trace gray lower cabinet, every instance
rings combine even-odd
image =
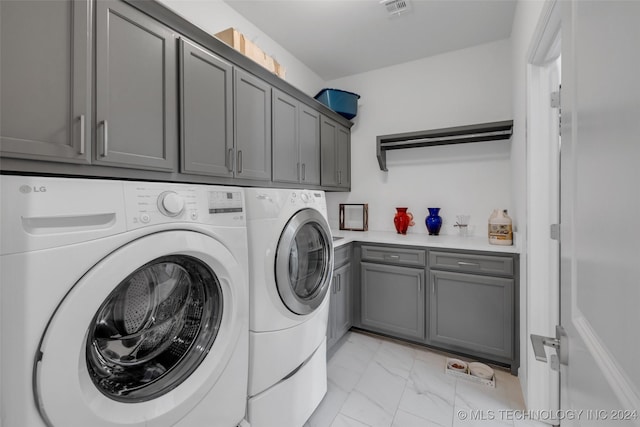
[[[267,181],[271,181],[271,148],[272,144],[271,123],[271,86],[262,80],[236,67],[234,71],[234,121],[235,146],[234,167],[234,177]]]
[[[320,185],[320,113],[281,91],[273,88],[273,181],[285,183],[304,183],[314,185]]]
[[[330,293],[330,303],[329,318],[327,328],[327,350],[331,349],[350,328],[352,325],[352,267],[351,260],[352,244],[346,244],[334,250],[334,268]]]
[[[91,48],[87,34],[92,22],[90,0],[62,0],[58,1],[0,1],[0,50],[2,54],[0,65],[0,110],[3,114],[0,138],[0,154],[5,157],[77,163],[89,163],[91,158],[91,116],[90,112],[91,92]]]
[[[321,117],[320,132],[321,154],[321,185],[327,187],[335,187],[346,190],[350,190],[350,130],[333,120],[323,115]]]
[[[351,265],[350,263],[334,269],[330,299],[330,310],[327,339],[327,348],[330,349],[348,331],[351,326]]]
[[[437,249],[369,243],[356,244],[356,262],[360,261],[358,285],[360,289],[353,294],[361,299],[353,305],[360,312],[354,326],[367,330],[405,339],[437,348],[510,366],[512,373],[516,375],[519,364],[517,299],[518,295],[518,256],[514,254],[504,254],[487,252]]]
[[[513,358],[514,352],[513,340],[514,330],[514,280],[509,278],[492,277],[454,272],[432,270],[430,274],[431,292],[429,316],[430,329],[429,334],[431,344],[441,347],[489,357],[495,356],[509,360]]]
[[[362,262],[360,267],[361,287],[361,316],[360,323],[363,328],[404,338],[421,341],[425,340],[425,280],[424,269],[366,262]]]
[[[177,126],[177,69],[176,38],[169,28],[125,3],[113,1],[97,1],[96,6],[96,142],[95,164],[172,171],[176,169],[178,141]]]
[[[517,294],[517,255],[459,251],[429,250],[430,303],[429,308],[429,343],[440,348],[510,365],[512,373],[516,375],[519,364]]]
[[[233,69],[232,65],[209,52],[183,39],[180,42],[180,76],[181,112],[180,116],[181,130],[181,172],[212,176],[233,177],[232,157],[233,153]]]

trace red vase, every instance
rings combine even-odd
[[[407,211],[408,208],[404,207],[396,207],[397,212],[394,218],[394,224],[398,234],[406,234],[408,227],[414,225],[413,218],[413,214]]]

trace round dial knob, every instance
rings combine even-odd
[[[301,193],[301,199],[304,203],[308,203],[309,201],[309,196],[305,193]]]
[[[158,207],[163,214],[170,217],[175,217],[182,213],[184,209],[185,203],[182,197],[176,193],[172,191],[166,191],[161,194],[158,198]]]

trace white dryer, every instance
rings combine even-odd
[[[276,426],[301,427],[326,394],[326,351],[325,342],[329,304],[329,293],[333,264],[333,249],[331,231],[328,224],[324,191],[247,188],[245,192],[247,203],[247,225],[249,242],[250,312],[250,350],[248,419],[252,427],[271,427]]]
[[[178,426],[183,427],[234,427],[243,420],[246,412],[248,348],[248,255],[243,190],[234,187],[13,176],[1,176],[2,202],[1,283],[1,368],[2,422],[3,426],[94,427]]]

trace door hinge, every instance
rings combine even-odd
[[[561,87],[559,87],[557,91],[551,92],[550,97],[550,105],[552,109],[558,109],[558,133],[561,137],[562,118],[561,107]]]
[[[550,238],[553,240],[559,241],[560,239],[560,224],[551,224],[550,227]]]
[[[550,99],[550,104],[551,108],[560,108],[561,106],[561,95],[559,90],[557,91],[551,92]]]

